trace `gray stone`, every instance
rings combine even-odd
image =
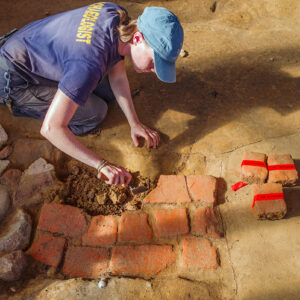
[[[10,198],[8,190],[6,186],[2,185],[0,185],[0,223],[5,216],[10,206]]]
[[[17,209],[7,216],[3,222],[0,227],[0,252],[9,252],[17,250],[25,249],[29,244],[32,226],[31,221],[31,217],[27,213],[20,209]]]
[[[13,149],[12,146],[8,145],[4,147],[0,152],[0,158],[1,160],[5,159],[11,154]]]
[[[27,169],[33,162],[42,157],[47,161],[61,169],[62,172],[65,172],[64,168],[64,162],[67,158],[60,150],[53,146],[50,142],[46,140],[25,138],[21,138],[14,141],[14,147],[13,152],[10,156],[11,163],[21,169]]]
[[[0,160],[0,177],[4,171],[5,171],[9,164],[10,163],[9,160]]]
[[[8,138],[7,134],[1,124],[0,125],[0,148],[7,142]]]
[[[12,281],[19,280],[21,277],[27,266],[27,262],[26,255],[20,250],[13,252],[0,257],[0,279],[4,280],[5,281]]]
[[[54,166],[50,164],[47,163],[45,159],[41,158],[39,158],[30,165],[28,169],[24,171],[24,174],[27,175],[36,175],[40,174],[44,172],[49,172],[54,171]]]
[[[56,179],[55,173],[53,165],[47,163],[43,158],[40,158],[31,164],[27,170],[25,170],[21,177],[19,184],[13,196],[13,203],[15,207],[26,207],[37,204],[43,201],[41,194],[42,191],[51,186],[55,183]]]

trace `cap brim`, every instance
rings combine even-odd
[[[154,50],[154,59],[155,71],[157,76],[161,81],[169,83],[173,83],[176,82],[176,69],[175,62],[173,63],[167,61],[162,59]]]

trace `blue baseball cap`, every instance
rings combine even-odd
[[[177,17],[169,10],[163,7],[146,7],[141,15],[138,19],[137,24],[139,30],[143,35],[146,41],[154,51],[154,63],[157,76],[162,81],[170,83],[176,82],[176,71],[175,62],[181,50],[183,42],[183,36],[184,36],[182,27]]]

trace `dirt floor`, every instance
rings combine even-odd
[[[155,74],[136,74],[128,62],[128,74],[132,90],[140,91],[133,101],[141,121],[160,132],[162,141],[158,150],[135,147],[130,137],[130,129],[123,114],[115,102],[111,104],[100,135],[89,135],[79,139],[92,150],[101,153],[105,159],[139,173],[135,177],[135,184],[151,188],[160,174],[210,174],[223,180],[225,193],[219,196],[218,206],[226,231],[225,238],[217,245],[220,252],[221,265],[215,273],[206,272],[173,274],[166,272],[149,281],[137,278],[111,278],[106,288],[99,290],[97,281],[77,279],[66,280],[52,273],[51,269],[38,265],[29,272],[23,282],[18,282],[6,285],[5,294],[0,290],[0,299],[228,299],[299,299],[300,285],[300,236],[300,190],[298,186],[285,190],[288,212],[285,219],[278,221],[257,221],[251,214],[249,198],[250,188],[246,187],[235,193],[230,190],[230,185],[240,180],[237,172],[243,151],[255,151],[265,153],[290,153],[295,160],[296,166],[300,171],[300,50],[300,4],[298,0],[243,0],[131,1],[117,1],[126,8],[133,17],[138,16],[145,6],[164,6],[177,13],[183,25],[185,36],[183,48],[188,52],[188,56],[178,58],[177,84],[165,84],[156,79]],[[50,147],[38,133],[42,122],[25,118],[12,117],[5,106],[0,106],[0,121],[10,137],[10,143],[18,146],[11,158],[12,167],[24,169],[42,155],[55,165],[59,178],[65,180],[66,187],[55,201],[76,204],[91,214],[110,213],[120,214],[122,210],[139,209],[140,198],[131,197],[129,189],[107,190],[105,185],[97,183],[94,172],[81,165],[68,164],[69,159]],[[92,3],[91,1],[74,0],[6,1],[0,2],[0,34],[38,19],[63,11]]]

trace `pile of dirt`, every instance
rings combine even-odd
[[[82,208],[85,212],[93,216],[101,214],[104,215],[118,215],[127,210],[137,210],[141,208],[143,198],[155,187],[155,183],[148,178],[143,177],[137,172],[132,174],[131,185],[135,187],[140,186],[146,187],[146,191],[134,196],[127,186],[114,186],[106,184],[105,181],[99,180],[96,176],[96,170],[92,168],[75,161],[71,161],[68,166],[68,175],[63,186],[61,188],[59,197],[62,203]]]

